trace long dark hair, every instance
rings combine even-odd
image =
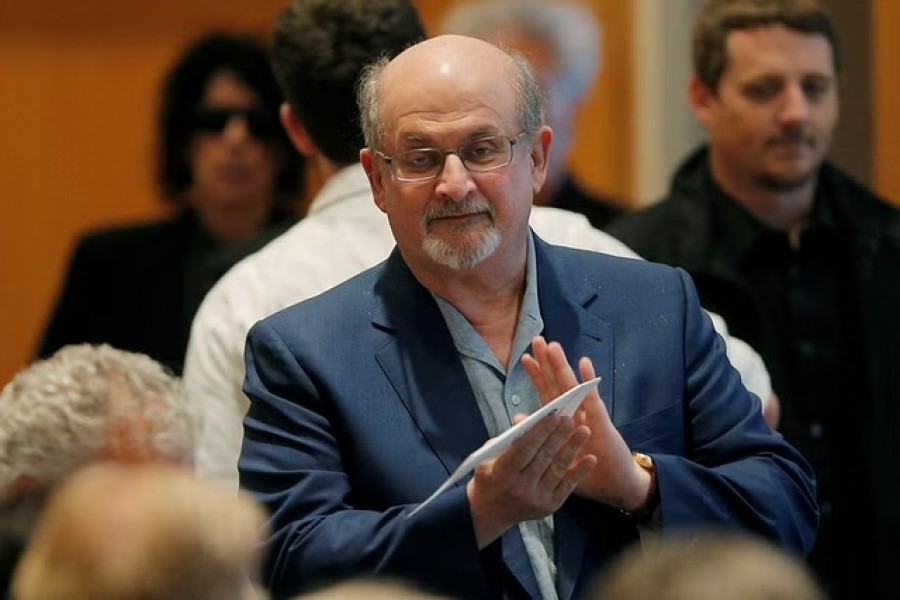
[[[187,154],[194,131],[193,118],[212,76],[223,70],[229,71],[260,98],[260,107],[277,122],[282,96],[271,69],[267,47],[254,37],[215,32],[197,40],[191,44],[169,73],[163,88],[160,118],[159,181],[164,194],[170,201],[179,202],[182,195],[192,184],[192,175]],[[280,164],[276,187],[282,209],[295,214],[297,199],[304,182],[303,158],[293,148],[283,128],[279,126],[276,134],[269,141],[276,149]]]

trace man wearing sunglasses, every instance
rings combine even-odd
[[[164,85],[160,115],[159,183],[165,199],[175,207],[173,216],[157,221],[120,226],[86,234],[75,250],[63,289],[38,352],[45,358],[64,345],[83,342],[107,343],[121,349],[146,353],[179,374],[183,364],[191,320],[205,293],[236,261],[265,244],[295,221],[304,172],[302,158],[290,149],[290,143],[277,117],[282,97],[270,67],[265,46],[257,40],[234,34],[211,34],[194,41],[169,72]],[[127,202],[127,190],[123,190],[123,202]]]

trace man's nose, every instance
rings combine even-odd
[[[239,143],[247,140],[250,136],[249,126],[246,118],[240,114],[234,114],[229,119],[222,133],[222,137],[228,141],[234,143]]]
[[[473,180],[469,171],[465,166],[460,157],[454,153],[447,153],[444,157],[444,162],[443,169],[438,177],[438,181],[435,192],[452,200],[461,200],[466,198],[474,185]]]
[[[779,112],[779,119],[784,124],[793,124],[805,122],[808,118],[810,113],[810,102],[800,85],[789,85],[785,90]]]

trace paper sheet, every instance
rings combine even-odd
[[[574,415],[589,392],[599,384],[601,377],[597,377],[579,384],[536,411],[523,421],[513,426],[499,435],[491,439],[480,448],[468,456],[445,482],[427,499],[406,516],[412,516],[438,496],[463,478],[480,464],[496,457],[548,415],[557,414],[570,417]]]

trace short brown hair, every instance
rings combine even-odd
[[[716,90],[727,65],[727,37],[733,31],[778,24],[805,34],[816,34],[824,36],[831,44],[833,64],[836,74],[839,70],[839,42],[831,17],[819,0],[707,0],[698,18],[693,35],[693,63],[695,75],[710,89]]]
[[[293,0],[276,21],[272,54],[273,69],[288,101],[318,148],[330,161],[343,165],[356,164],[359,159],[359,151],[364,145],[355,102],[355,92],[360,73],[365,65],[382,56],[392,58],[409,46],[426,37],[426,31],[412,0]]]

